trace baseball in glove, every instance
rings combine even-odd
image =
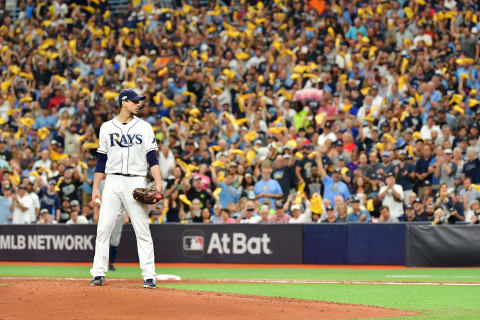
[[[142,188],[135,188],[133,192],[133,198],[139,202],[145,204],[154,204],[164,198],[164,194],[156,191],[154,190]]]

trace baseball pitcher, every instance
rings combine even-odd
[[[91,206],[100,206],[99,217],[93,266],[90,272],[93,278],[90,283],[95,286],[103,285],[108,267],[109,257],[110,238],[118,215],[123,213],[122,206],[128,213],[136,235],[139,260],[145,288],[156,288],[155,282],[156,276],[154,260],[154,248],[149,226],[146,203],[154,203],[162,198],[162,181],[157,154],[158,148],[151,124],[135,116],[139,113],[140,101],[145,99],[145,96],[141,96],[131,89],[121,91],[118,98],[121,106],[120,114],[115,118],[102,124],[100,129],[96,171],[94,177]],[[156,191],[146,191],[147,163],[150,167],[151,173],[155,181]],[[105,172],[106,175],[104,189],[100,195],[99,186]]]

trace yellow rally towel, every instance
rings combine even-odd
[[[185,194],[183,194],[179,196],[179,199],[184,203],[189,206],[193,205],[192,204],[191,201],[187,198]]]
[[[312,196],[311,200],[311,204],[310,209],[312,213],[317,214],[322,214],[323,211],[322,200],[321,196],[316,193]]]

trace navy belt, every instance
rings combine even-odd
[[[128,174],[116,173],[110,173],[114,175],[119,175],[129,177],[143,177],[145,176],[137,175]]]

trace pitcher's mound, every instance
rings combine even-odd
[[[415,315],[414,312],[404,311],[371,306],[335,303],[309,300],[265,297],[235,294],[156,288],[155,290],[143,289],[141,280],[108,281],[101,287],[91,287],[87,280],[28,280],[19,278],[15,280],[3,280],[0,292],[0,319],[79,319],[83,320],[90,319],[193,319],[197,320],[216,319],[222,320],[239,319],[275,319],[279,320],[314,319],[345,319],[352,318],[401,317]]]

